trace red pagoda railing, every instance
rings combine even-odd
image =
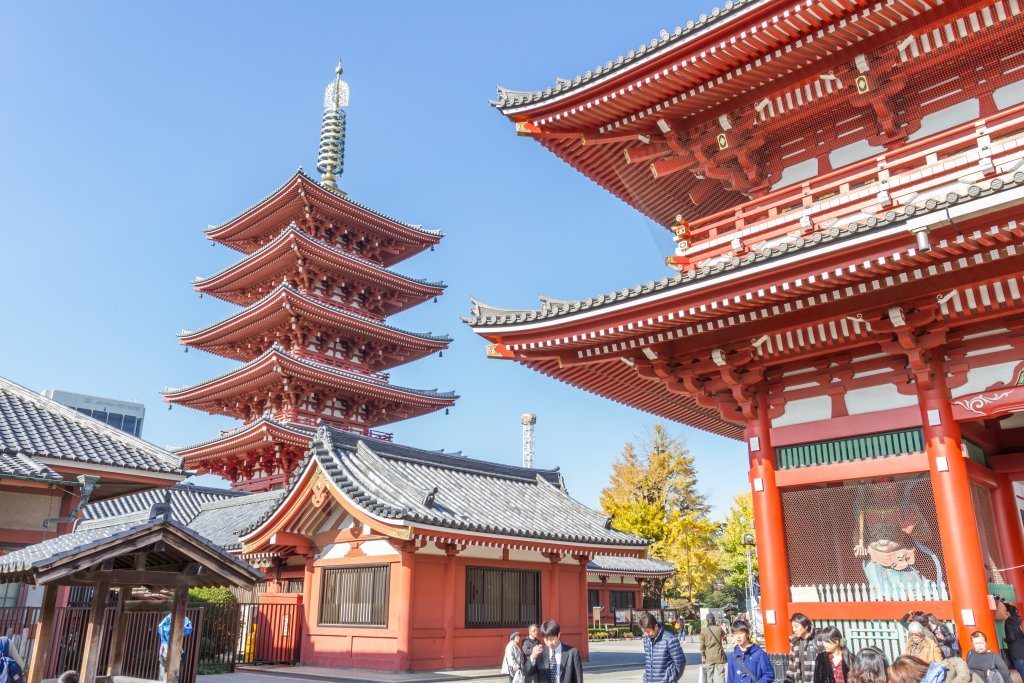
[[[367,428],[331,423],[330,419],[317,417],[296,416],[287,418],[287,422],[306,426],[317,427],[321,420],[331,424],[339,429],[364,436],[388,442],[393,441],[393,434]]]
[[[842,220],[846,222],[864,221],[888,209],[926,201],[932,191],[936,200],[944,197],[943,188],[952,189],[974,173],[979,178],[1024,169],[1024,104],[1018,104],[994,115],[960,125],[904,145],[897,150],[851,164],[811,180],[783,188],[734,208],[712,214],[676,230],[687,234],[690,247],[683,256],[668,257],[669,264],[680,270],[689,270],[717,257],[741,254],[766,242],[797,233],[804,236],[829,229]]]

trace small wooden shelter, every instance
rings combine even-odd
[[[94,589],[80,672],[83,683],[119,679],[123,659],[127,619],[124,607],[133,587],[173,588],[172,615],[165,682],[176,683],[179,677],[188,590],[193,587],[234,586],[249,589],[262,577],[258,571],[169,517],[161,506],[155,506],[149,519],[138,523],[78,531],[44,541],[0,557],[0,583],[18,582],[44,587],[43,603],[34,646],[28,669],[28,683],[41,683],[51,649],[58,586],[88,586]],[[103,632],[103,618],[111,589],[118,589],[114,631],[106,672],[98,672]]]

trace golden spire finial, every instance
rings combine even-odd
[[[346,113],[342,108],[349,104],[349,85],[340,78],[343,70],[340,58],[335,70],[336,78],[327,87],[324,94],[324,114],[317,166],[321,174],[321,184],[337,190],[337,177],[343,173]]]

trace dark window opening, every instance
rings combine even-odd
[[[468,567],[466,571],[466,627],[471,628],[502,628],[523,627],[540,621],[540,572],[536,571],[474,567]]]
[[[614,610],[631,609],[635,609],[635,593],[632,591],[610,591],[610,596],[611,608]]]
[[[319,619],[319,625],[368,626],[387,626],[389,599],[390,565],[377,566],[333,568],[323,570]]]

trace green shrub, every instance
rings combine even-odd
[[[233,594],[229,588],[225,587],[198,587],[189,589],[189,601],[201,603],[221,605],[231,605],[237,602]]]
[[[609,638],[609,634],[607,631],[599,630],[590,633],[589,640],[606,640]]]

